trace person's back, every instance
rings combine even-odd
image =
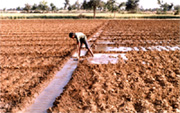
[[[76,32],[75,35],[75,37],[79,43],[80,42],[80,38],[81,39],[87,40],[87,38],[85,34],[81,32]]]

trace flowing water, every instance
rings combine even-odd
[[[180,47],[178,46],[156,46],[142,47],[121,47],[123,46],[117,47],[113,47],[106,45],[95,45],[95,50],[93,51],[105,51],[106,52],[110,51],[113,52],[111,51],[117,52],[121,52],[136,51],[146,51],[150,50],[153,51],[151,50],[164,51],[171,51],[180,50]]]
[[[78,63],[78,61],[74,61],[74,59],[72,58],[68,60],[68,61],[61,70],[62,71],[60,71],[56,74],[54,78],[50,83],[40,94],[36,99],[33,105],[32,105],[24,112],[27,113],[46,113],[46,110],[54,104],[52,103],[56,100],[54,99],[59,96],[63,91],[64,86],[67,84],[70,79],[73,72],[76,68]]]
[[[61,70],[56,74],[54,78],[48,85],[40,94],[35,100],[36,101],[23,112],[24,113],[46,113],[48,108],[53,106],[53,102],[55,101],[56,97],[57,97],[63,92],[64,88],[71,78],[71,76],[76,68],[78,64],[77,56],[78,54],[76,51],[72,56],[72,58],[70,58]],[[92,42],[89,41],[94,41],[95,41],[97,37],[99,37],[102,32],[102,30],[100,30],[92,36],[93,37],[88,40],[90,43],[89,44],[90,47],[92,44]],[[88,51],[84,49],[85,46],[83,45],[83,49],[81,49],[81,53],[80,56],[85,56],[87,52]]]
[[[95,56],[93,57],[91,57],[87,58],[90,63],[95,64],[106,64],[110,63],[115,64],[118,62],[119,57],[117,56],[119,56],[124,60],[128,60],[125,54],[124,53],[118,54],[111,54],[101,53],[97,53],[93,55]]]

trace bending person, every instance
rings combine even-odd
[[[70,34],[69,32],[69,37],[73,39],[75,38],[77,40],[78,54],[77,58],[78,58],[79,60],[82,46],[83,42],[84,43],[86,47],[91,54],[93,56],[94,56],[92,50],[91,50],[87,41],[87,38],[85,34],[80,32],[76,32],[76,33],[71,32]]]

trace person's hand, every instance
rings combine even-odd
[[[81,57],[77,56],[77,60],[78,59]]]

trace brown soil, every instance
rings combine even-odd
[[[113,20],[108,23],[108,24],[101,35],[96,42],[99,40],[103,41],[103,40],[107,41],[114,42],[116,43],[110,46],[125,46],[129,47],[144,46],[166,45],[178,45],[180,41],[179,38],[180,34],[179,29],[180,29],[179,24],[179,20],[121,20],[113,21]]]
[[[101,20],[0,20],[1,25],[0,38],[1,45],[0,50],[0,59],[1,67],[0,65],[1,81],[1,88],[0,97],[1,95],[0,104],[0,112],[16,112],[22,109],[32,102],[32,101],[41,91],[60,69],[65,61],[70,57],[72,53],[76,48],[76,41],[69,38],[68,35],[69,32],[84,32],[88,36],[92,35],[98,28],[102,26],[105,21]]]
[[[78,67],[72,76],[71,80],[65,88],[65,90],[61,96],[57,97],[52,108],[49,108],[48,112],[88,112],[92,111],[97,112],[152,112],[176,112],[177,109],[180,109],[180,103],[179,105],[180,97],[179,91],[180,89],[180,78],[179,63],[178,65],[180,54],[179,56],[179,51],[169,52],[161,51],[163,52],[152,51],[146,52],[140,51],[142,52],[132,52],[127,54],[128,60],[126,63],[121,58],[118,64],[105,64],[97,65],[89,64],[86,60],[80,63],[79,63]],[[145,64],[141,63],[145,61]]]
[[[99,65],[91,64],[86,60],[81,60],[76,70],[73,74],[71,80],[66,87],[62,95],[56,98],[53,107],[49,108],[48,112],[53,112],[88,111],[94,111],[98,112],[102,111],[107,112],[158,112],[178,112],[180,109],[180,96],[179,92],[180,88],[179,55],[179,50],[174,51],[137,51],[126,52],[128,60],[124,61],[120,58],[118,64],[103,64]],[[1,77],[0,108],[0,112],[16,112],[31,104],[33,100],[50,81],[76,48],[76,42],[69,39],[67,34],[70,32],[83,32],[88,36],[90,36],[107,21],[105,20],[0,20],[1,25],[0,38],[1,45],[0,50],[0,60],[1,64],[0,69]],[[106,40],[111,42],[115,42],[115,44],[104,44],[105,46],[120,47],[118,46],[135,47],[141,47],[161,45],[166,46],[178,46],[180,33],[179,20],[110,20],[101,34],[92,46],[94,52],[99,53],[107,53],[104,51],[97,51],[95,50],[98,40]],[[111,51],[108,53],[117,53]]]
[[[80,62],[77,68],[73,74],[71,80],[65,88],[64,92],[60,96],[56,98],[53,107],[49,108],[47,112],[91,112],[89,111],[98,112],[179,112],[180,108],[180,96],[179,92],[180,88],[180,79],[179,62],[180,64],[179,56],[180,58],[179,50],[173,51],[133,51],[125,52],[128,59],[126,62],[120,56],[118,64],[101,64],[99,65],[91,64],[86,60]],[[92,46],[94,53],[116,53],[119,51],[102,51],[96,50],[96,46],[100,45],[106,47],[106,46],[117,47],[121,46],[132,47],[137,47],[160,46],[158,45],[167,46],[179,46],[179,35],[180,37],[179,28],[179,20],[110,20],[107,25],[104,29],[100,37],[96,40]],[[104,41],[114,42],[116,44],[98,44],[98,41]],[[90,54],[86,55],[90,57]]]

